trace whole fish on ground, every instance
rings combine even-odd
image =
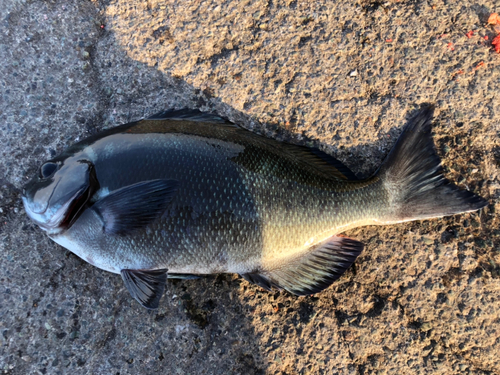
[[[116,127],[78,142],[56,157],[44,163],[23,190],[23,202],[28,216],[45,231],[50,238],[88,262],[104,270],[120,274],[131,295],[146,308],[157,308],[168,277],[187,278],[216,273],[237,273],[247,280],[269,290],[273,288],[284,289],[296,295],[305,295],[320,292],[341,276],[363,250],[363,244],[353,239],[336,235],[348,229],[365,225],[383,225],[439,217],[478,210],[488,204],[484,199],[459,188],[444,178],[431,136],[431,123],[433,108],[429,106],[420,110],[406,126],[396,144],[378,171],[368,179],[360,180],[346,167],[332,157],[318,150],[283,143],[254,134],[216,116],[192,110],[180,110],[161,113],[150,118]]]

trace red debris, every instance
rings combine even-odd
[[[500,34],[500,17],[497,13],[493,13],[489,16],[488,23],[489,24],[494,25],[494,30],[498,33],[496,34]]]
[[[470,31],[465,34],[469,39],[473,36],[474,32],[474,30],[472,30]]]
[[[486,40],[490,39],[489,38],[486,34],[483,38]]]
[[[497,53],[500,53],[500,34],[493,39],[492,44],[494,48]]]
[[[488,20],[488,24],[496,25],[500,24],[500,17],[497,13],[493,13],[489,16]]]
[[[386,41],[388,43],[392,42],[394,40],[391,38],[387,38]]]
[[[449,42],[447,45],[448,49],[452,51],[456,50],[455,49],[454,46],[452,42]]]
[[[458,75],[464,74],[465,72],[461,69],[460,69],[455,72],[451,74],[451,79],[454,80],[458,80]]]

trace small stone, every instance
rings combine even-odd
[[[421,238],[423,239],[423,241],[426,245],[430,245],[434,244],[434,240],[432,238],[426,237]]]
[[[358,71],[356,70],[352,70],[354,71],[351,71],[349,75],[352,77],[356,76],[358,75]]]
[[[431,323],[427,322],[424,322],[421,326],[421,330],[424,332],[426,332],[432,329],[432,327]]]

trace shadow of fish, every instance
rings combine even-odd
[[[60,155],[44,163],[23,191],[23,202],[28,216],[56,242],[97,267],[121,275],[130,294],[146,308],[157,308],[168,277],[189,278],[211,273],[237,273],[247,280],[269,290],[273,288],[284,289],[296,295],[305,295],[320,292],[341,276],[361,252],[364,246],[354,239],[337,236],[342,231],[364,225],[379,225],[431,218],[477,210],[488,204],[484,199],[458,188],[443,177],[439,159],[434,150],[431,134],[432,106],[420,111],[408,124],[394,147],[376,174],[366,180],[358,180],[350,170],[328,155],[318,150],[278,142],[246,131],[216,116],[191,110],[165,112],[144,120],[116,127],[90,137],[70,147]]]

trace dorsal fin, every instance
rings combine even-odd
[[[310,151],[336,169],[344,176],[349,180],[359,180],[355,174],[346,166],[341,162],[332,156],[316,148],[311,148]]]
[[[353,172],[341,163],[329,155],[317,149],[285,143],[255,135],[257,142],[246,145],[244,151],[232,160],[236,163],[243,166],[247,169],[259,173],[266,173],[285,178],[289,175],[291,165],[299,166],[301,170],[310,172],[302,175],[296,174],[294,177],[297,182],[306,183],[311,183],[311,176],[319,172],[327,179],[335,179],[343,181],[350,180],[358,180]],[[255,160],[261,160],[265,158],[265,162],[256,163]],[[273,168],[268,167],[273,164]]]
[[[174,110],[167,110],[156,114],[146,119],[149,120],[181,120],[199,122],[224,123],[223,124],[230,122],[214,114],[202,112],[198,110],[194,109],[184,108],[186,109]]]
[[[298,160],[306,163],[326,173],[330,177],[334,177],[341,180],[358,180],[354,173],[346,166],[332,156],[316,148],[313,148],[286,143],[281,143],[282,146],[285,151],[297,157]]]
[[[228,132],[235,134],[242,134],[255,140],[254,146],[263,147],[273,150],[281,150],[283,153],[293,157],[297,163],[305,163],[309,166],[321,171],[329,178],[335,178],[341,180],[358,180],[354,173],[345,165],[330,155],[318,149],[277,141],[252,132],[228,121],[214,114],[201,112],[194,109],[182,109],[178,110],[169,110],[158,113],[146,119],[139,122],[135,126],[126,131],[131,133],[150,132],[163,132],[178,131],[182,132],[187,130],[183,128],[182,123],[174,124],[177,121],[184,121],[216,124],[232,130]],[[190,126],[189,132],[195,132],[199,135],[209,134],[208,129],[204,127],[196,129]],[[162,120],[173,120],[176,121],[166,126],[158,121]],[[250,144],[246,149],[251,152],[252,147]],[[255,149],[256,152],[260,153],[261,149]],[[246,167],[252,169],[250,165]]]

